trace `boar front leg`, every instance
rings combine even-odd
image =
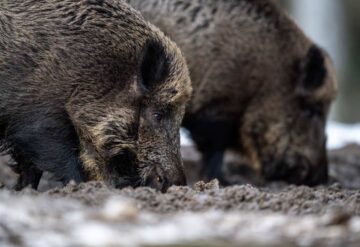
[[[34,167],[30,164],[25,164],[27,165],[21,165],[21,169],[19,166],[19,177],[17,181],[17,183],[14,188],[15,190],[19,191],[29,186],[34,189],[36,190],[38,187],[40,180],[42,176],[43,172]]]
[[[222,184],[226,184],[224,179],[222,170],[223,166],[223,159],[225,150],[235,145],[238,138],[236,122],[231,120],[214,120],[208,117],[205,117],[198,113],[194,115],[186,117],[182,125],[189,130],[194,141],[198,149],[202,154],[203,160],[203,165],[200,176],[206,181],[208,181],[217,178]]]
[[[35,188],[37,187],[43,171],[47,171],[53,174],[57,179],[65,184],[73,180],[78,183],[83,181],[81,166],[79,160],[79,147],[77,135],[69,120],[64,117],[55,116],[40,116],[35,114],[32,116],[21,117],[21,121],[16,121],[9,126],[8,135],[7,139],[9,140],[12,146],[12,155],[17,164],[20,176],[16,189],[21,189],[29,185]]]
[[[203,153],[203,158],[202,177],[206,180],[211,180],[216,178],[216,179],[220,180],[220,182],[224,183],[223,178],[222,168],[223,164],[224,150],[220,150],[216,151],[207,153]]]

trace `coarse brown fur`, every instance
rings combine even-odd
[[[130,4],[142,12],[145,18],[155,24],[173,39],[183,51],[188,63],[194,91],[191,101],[187,109],[183,125],[189,129],[198,148],[203,154],[208,178],[219,177],[221,172],[221,165],[225,151],[231,149],[240,154],[241,163],[251,165],[262,172],[265,177],[271,180],[284,180],[299,184],[315,184],[326,181],[327,172],[325,124],[330,105],[336,94],[337,89],[333,66],[327,54],[309,40],[290,18],[272,0],[129,0]]]
[[[70,181],[103,180],[115,187],[147,185],[163,190],[174,184],[186,184],[179,149],[179,129],[184,113],[186,103],[191,94],[190,80],[185,60],[177,46],[155,27],[144,20],[139,13],[122,1],[112,0],[12,0],[0,9],[0,139],[18,163],[17,168],[21,174],[18,185],[18,190],[29,184],[36,188],[43,171],[53,172],[58,179],[66,183]]]

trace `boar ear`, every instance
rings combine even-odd
[[[169,74],[169,59],[162,44],[156,41],[148,41],[143,51],[142,58],[140,64],[140,82],[142,86],[148,90],[154,89],[158,85],[162,84],[166,79]]]
[[[298,86],[301,92],[305,93],[306,92],[308,93],[319,88],[324,84],[326,75],[325,60],[324,55],[321,49],[314,45],[309,49],[309,50],[305,58],[300,61],[300,69],[299,84]]]

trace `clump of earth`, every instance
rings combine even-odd
[[[252,173],[237,173],[231,167],[227,169],[228,178],[233,185],[225,187],[219,186],[217,179],[207,183],[197,181],[200,164],[198,153],[192,148],[183,148],[183,155],[190,185],[186,187],[172,187],[165,193],[158,192],[150,188],[127,188],[120,190],[107,187],[104,183],[91,182],[78,185],[71,183],[64,187],[52,182],[49,176],[41,181],[40,192],[29,189],[17,192],[10,189],[16,181],[16,177],[6,165],[0,165],[0,180],[2,184],[0,191],[0,246],[54,246],[285,246],[360,246],[360,146],[352,145],[339,150],[331,151],[329,155],[330,164],[329,169],[331,180],[329,184],[316,187],[297,186],[280,183],[267,183],[260,180]]]

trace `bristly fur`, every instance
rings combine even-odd
[[[325,123],[330,104],[336,95],[337,85],[333,67],[327,54],[320,48],[311,42],[290,18],[274,1],[266,0],[127,0],[130,4],[141,12],[145,18],[158,26],[177,43],[184,53],[189,66],[194,92],[190,103],[187,108],[183,125],[190,130],[199,150],[203,153],[205,176],[210,179],[216,177],[221,178],[222,157],[229,148],[241,156],[240,165],[250,165],[270,180],[284,180],[294,183],[311,185],[326,181],[327,171],[325,144]]]
[[[70,181],[103,180],[116,187],[139,185],[141,179],[149,180],[149,184],[161,190],[173,184],[186,184],[179,149],[179,127],[184,114],[185,105],[191,94],[190,78],[186,63],[178,47],[157,28],[144,20],[141,14],[120,0],[13,0],[0,7],[0,124],[0,137],[3,150],[8,150],[18,164],[20,175],[17,190],[29,185],[36,188],[43,171],[52,172],[57,178],[65,183]],[[141,171],[140,167],[146,167],[152,174],[145,174],[146,178],[140,178]],[[156,183],[152,181],[168,181],[169,183]],[[160,171],[157,166],[163,167]]]

